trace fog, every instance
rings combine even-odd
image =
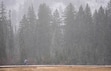
[[[27,12],[28,7],[29,7],[32,3],[35,9],[36,13],[37,15],[39,5],[42,3],[44,3],[48,4],[51,8],[54,4],[59,3],[64,3],[62,4],[66,5],[70,3],[73,3],[78,10],[78,7],[82,4],[85,8],[85,6],[87,2],[90,6],[93,12],[96,8],[97,9],[102,5],[104,7],[106,7],[109,0],[4,0],[4,2],[8,9],[11,9],[13,13],[11,14],[13,15],[12,18],[13,19],[15,20],[12,20],[12,24],[13,22],[14,24],[13,23],[14,27],[16,30],[17,32],[18,28],[19,22],[22,17],[23,14]],[[0,0],[1,1],[3,0]]]
[[[110,46],[111,40],[111,27],[111,20],[110,22],[111,16],[111,0],[0,0],[1,1],[0,6],[0,65],[52,65],[102,65],[110,65],[111,63],[111,44]]]

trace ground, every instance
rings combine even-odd
[[[27,65],[25,66],[21,65],[23,66],[20,65],[18,66],[2,66],[0,67],[0,71],[111,71],[111,66],[79,66],[67,65],[63,66],[65,65],[56,65],[58,66],[52,65],[53,66],[49,65],[45,65],[47,66],[43,65],[45,66],[41,65],[42,66],[38,65]]]

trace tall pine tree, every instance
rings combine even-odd
[[[6,59],[7,60],[6,50],[7,46],[5,45],[9,45],[7,43],[7,38],[8,32],[7,34],[8,30],[7,32],[7,26],[8,20],[7,19],[5,6],[2,0],[0,7],[0,23],[1,27],[0,28],[0,51],[1,49],[0,54],[0,64],[6,64],[7,63]]]
[[[39,8],[38,12],[39,10],[38,15],[38,23],[39,21],[38,26],[38,44],[37,42],[38,46],[36,47],[38,47],[40,52],[39,51],[40,56],[41,64],[44,63],[45,64],[49,63],[50,59],[50,53],[51,39],[50,40],[51,36],[51,12],[49,7],[45,4],[41,4],[39,7]]]
[[[73,58],[74,57],[74,53],[72,52],[74,52],[73,49],[74,51],[73,39],[72,41],[73,37],[73,35],[74,31],[73,33],[74,27],[73,29],[75,22],[74,24],[75,20],[75,12],[76,14],[74,6],[70,3],[66,8],[65,11],[64,15],[65,17],[64,21],[65,23],[65,37],[64,35],[65,42],[65,46],[64,44],[65,48],[64,47],[65,54],[67,58],[63,58],[66,59],[67,62],[65,63],[70,63],[70,62]]]

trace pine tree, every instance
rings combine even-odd
[[[82,40],[81,38],[82,43],[80,44],[84,44],[82,46],[84,50],[83,52],[85,52],[84,55],[83,60],[83,64],[93,64],[94,61],[92,60],[94,60],[93,55],[94,57],[94,52],[91,51],[93,50],[94,51],[93,45],[94,43],[94,32],[93,28],[94,30],[94,25],[92,19],[92,14],[89,6],[87,3],[85,10],[84,11],[85,15],[84,20],[85,18],[84,23],[84,27],[81,29],[83,30],[82,35]],[[87,59],[89,60],[86,60]]]
[[[97,13],[97,9],[95,12],[93,18],[94,16],[93,22],[94,20],[94,24],[95,32],[94,30],[95,35],[94,33],[95,38],[95,42],[94,45],[96,45],[92,48],[95,48],[95,52],[96,50],[95,55],[95,60],[96,64],[104,64],[105,62],[105,58],[102,58],[108,55],[106,55],[107,51],[106,53],[107,49],[106,51],[107,48],[105,47],[107,47],[105,43],[106,41],[105,40],[106,38],[104,34],[106,34],[106,26],[105,19],[106,21],[105,16],[105,12],[102,6],[101,6],[98,11]],[[100,58],[100,59],[99,60],[99,58]]]
[[[81,5],[77,14],[76,21],[78,26],[79,23],[80,25],[84,24],[84,19],[85,15],[82,5]]]
[[[6,64],[6,57],[7,59],[6,52],[6,37],[7,33],[6,35],[7,30],[6,32],[7,28],[7,24],[6,13],[5,7],[3,1],[1,2],[0,11],[0,66],[2,64]]]
[[[21,19],[20,26],[19,37],[19,41],[21,54],[21,61],[22,63],[24,59],[28,57],[27,54],[27,50],[25,42],[25,37],[27,34],[26,35],[27,31],[27,27],[28,21],[26,15],[24,15],[22,21]]]
[[[98,16],[98,11],[96,9],[93,15],[93,21],[95,25],[98,23],[98,18],[97,14]]]
[[[29,60],[34,62],[35,65],[37,61],[36,59],[38,54],[36,53],[39,52],[35,50],[38,50],[36,45],[37,43],[37,35],[36,37],[37,32],[36,34],[37,29],[35,28],[37,28],[36,21],[36,17],[33,6],[30,6],[28,9],[27,17],[26,15],[24,15],[22,20],[21,21],[20,30],[21,28],[20,33],[20,40],[21,54],[21,61],[22,61],[26,58],[32,59],[31,60]]]
[[[63,41],[62,37],[63,37],[61,30],[62,27],[61,24],[62,23],[59,12],[57,9],[54,11],[52,18],[53,16],[52,20],[53,18],[52,23],[52,27],[51,25],[52,30],[52,34],[51,47],[51,56],[53,60],[53,63],[57,63],[55,64],[61,63],[59,62],[63,60],[60,59],[62,55],[61,50],[62,52],[62,39]]]
[[[7,28],[6,32],[7,30],[6,41],[6,49],[7,51],[6,50],[7,54],[7,59],[9,64],[13,64],[15,60],[14,59],[14,37],[13,26],[11,20],[11,12],[10,9],[8,14],[9,16],[7,20]]]
[[[27,13],[28,20],[30,24],[35,24],[36,22],[36,17],[33,6],[30,6],[28,9],[28,15]]]
[[[50,53],[51,39],[50,40],[51,36],[51,12],[49,7],[45,4],[41,4],[39,7],[38,18],[38,23],[39,21],[38,28],[38,46],[40,50],[39,49],[40,53],[39,51],[40,55],[40,59],[41,61],[40,62],[45,64],[49,63],[50,59]]]
[[[88,4],[87,3],[85,10],[85,23],[89,26],[91,23],[92,25],[92,16],[90,8]]]
[[[82,40],[83,41],[82,39],[84,39],[83,36],[85,28],[86,30],[85,25],[85,13],[83,8],[82,5],[79,7],[79,10],[76,15],[76,23],[74,28],[75,28],[74,36],[74,40],[73,38],[75,45],[76,43],[75,48],[76,52],[75,50],[76,58],[75,57],[77,64],[84,64],[84,59],[83,61],[84,55],[83,54],[84,50],[81,49],[84,49],[84,45],[81,44],[83,44]]]
[[[85,13],[83,9],[82,5],[81,5],[78,12],[77,11],[76,18],[76,23],[75,27],[76,25],[75,29],[81,29],[81,28],[84,29],[85,21]],[[78,30],[76,31],[80,32]],[[81,30],[81,31],[82,31],[83,30]]]
[[[33,6],[30,6],[28,10],[27,19],[28,19],[28,23],[26,29],[27,27],[27,33],[26,37],[27,35],[26,40],[26,46],[27,44],[26,48],[30,50],[29,51],[32,53],[28,54],[29,59],[30,58],[32,58],[32,61],[35,62],[35,65],[37,61],[36,60],[37,56],[36,52],[37,48],[36,43],[37,45],[37,38],[36,33],[37,29],[36,31],[37,26],[36,23],[37,19],[36,21],[36,16]],[[27,53],[28,53],[28,52],[27,51]],[[35,56],[35,54],[36,54],[36,55]]]
[[[111,37],[111,30],[110,32],[111,28],[111,0],[108,2],[108,3],[105,13],[105,23],[104,23],[106,27],[106,30],[105,33],[106,31],[105,36],[106,41],[105,39],[105,45],[107,45],[107,61],[106,59],[107,63],[107,64],[111,64],[111,56],[110,58],[111,54],[110,51],[111,53],[111,47],[110,49],[111,44],[109,43],[111,43],[110,39],[111,41],[110,35]]]
[[[67,58],[63,58],[67,60],[65,61],[69,61],[66,63],[70,63],[74,56],[73,53],[74,55],[73,51],[74,53],[74,47],[73,43],[74,45],[73,40],[73,35],[74,31],[73,33],[74,29],[74,26],[75,22],[74,24],[75,18],[75,12],[76,14],[74,6],[70,3],[67,7],[66,6],[64,17],[65,15],[64,23],[65,21],[65,37],[64,35],[65,42],[65,46],[64,44],[65,48],[64,49],[65,53],[64,56],[65,54]]]

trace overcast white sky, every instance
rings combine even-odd
[[[31,2],[35,1],[33,2],[38,4],[39,3],[45,2],[49,4],[54,3],[52,2],[57,2],[55,3],[60,2],[64,2],[62,3],[66,4],[70,2],[76,5],[84,4],[83,5],[86,3],[88,3],[92,6],[90,7],[97,8],[97,6],[104,5],[102,6],[106,6],[106,5],[109,0],[27,0],[29,1],[33,1]],[[19,4],[23,4],[25,0],[0,0],[0,1],[4,1],[5,4],[10,8],[14,8],[18,9],[19,5]]]

